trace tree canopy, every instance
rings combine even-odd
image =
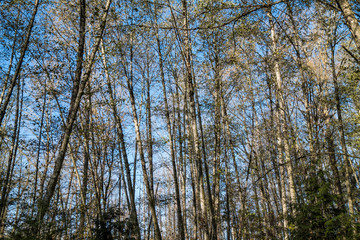
[[[0,6],[0,239],[198,239],[202,240],[271,239],[360,239],[359,171],[360,137],[360,0],[201,0],[197,1],[179,0],[140,1],[110,0],[1,0]]]

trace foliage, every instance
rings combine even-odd
[[[135,239],[134,234],[134,228],[136,227],[131,221],[130,217],[125,215],[116,207],[110,207],[107,211],[94,222],[96,227],[92,229],[93,233],[93,239],[96,240],[104,239],[108,240],[113,239],[128,239],[130,240]]]
[[[346,239],[356,239],[353,235],[352,218],[339,203],[339,198],[342,199],[343,197],[332,193],[330,182],[321,177],[325,174],[319,171],[318,176],[311,177],[306,180],[307,187],[305,193],[305,201],[302,202],[294,206],[294,210],[296,214],[289,218],[292,223],[291,235],[293,239],[342,239],[346,236]]]

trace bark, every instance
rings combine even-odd
[[[151,106],[150,87],[150,80],[148,75],[146,78],[146,90],[147,94],[146,107],[146,112],[147,120],[146,118],[147,124],[147,140],[146,138],[147,146],[147,151],[149,166],[150,185],[153,190],[154,188],[154,182],[153,171],[154,173],[153,166],[153,143],[152,138],[153,140],[152,133],[151,113]]]
[[[225,162],[225,172],[226,180],[225,187],[226,187],[225,191],[226,203],[226,221],[227,223],[226,228],[227,240],[230,240],[231,238],[231,222],[232,224],[231,218],[230,201],[231,195],[230,191],[231,187],[231,182],[228,164],[228,159],[226,159]],[[226,152],[225,153],[226,155]]]
[[[290,158],[290,154],[286,128],[285,104],[284,104],[282,80],[278,58],[280,56],[277,56],[278,52],[275,28],[272,18],[271,7],[267,12],[269,19],[271,36],[273,57],[273,71],[275,75],[276,99],[277,106],[276,111],[277,140],[278,148],[278,154],[280,167],[281,189],[281,200],[283,216],[284,235],[285,239],[289,239],[287,215],[288,213],[286,194],[285,178],[286,176],[285,171],[285,167],[287,167],[290,193],[290,199],[291,203],[295,203],[295,194],[294,183],[292,177],[292,168]]]
[[[288,211],[286,194],[285,175],[285,165],[284,161],[282,141],[281,134],[281,130],[279,116],[278,111],[279,113],[278,106],[275,115],[277,130],[276,134],[277,138],[278,156],[280,168],[280,180],[281,198],[282,212],[283,218],[284,236],[285,240],[289,239],[288,228],[288,219],[287,221],[288,215]]]
[[[336,0],[336,2],[341,11],[343,16],[345,19],[346,24],[350,30],[351,33],[355,43],[358,49],[358,50],[360,54],[360,27],[359,22],[356,17],[348,0]]]
[[[79,230],[80,236],[78,237],[84,238],[86,237],[85,232],[85,224],[87,209],[87,201],[88,179],[88,173],[90,157],[90,149],[89,144],[90,136],[89,138],[90,127],[90,123],[91,107],[92,109],[91,102],[91,95],[89,94],[87,103],[85,107],[85,111],[84,116],[85,114],[84,131],[84,156],[83,171],[83,175],[81,187],[81,200],[82,198],[80,209],[80,219]],[[89,93],[90,92],[90,88],[88,92]]]
[[[221,226],[220,211],[220,175],[222,171],[220,164],[220,161],[222,149],[220,137],[221,133],[220,106],[220,80],[217,72],[215,78],[215,90],[214,95],[215,93],[215,121],[214,132],[215,136],[214,143],[214,148],[213,171],[214,179],[213,183],[214,203],[214,211],[211,217],[216,219],[216,222],[213,227]],[[216,229],[217,232],[221,232],[221,229]],[[211,193],[209,193],[209,198],[211,198]],[[217,236],[214,237],[217,239]]]

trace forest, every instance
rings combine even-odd
[[[58,0],[0,0],[0,239],[40,239],[226,240],[249,239],[360,239],[360,0]]]

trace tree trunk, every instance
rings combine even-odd
[[[110,97],[110,104],[112,109],[113,115],[117,129],[118,140],[120,141],[120,149],[122,156],[122,160],[124,161],[126,178],[127,182],[128,193],[130,197],[130,215],[131,221],[134,226],[134,228],[136,239],[140,240],[141,238],[140,228],[138,220],[136,206],[135,197],[135,193],[132,182],[131,177],[130,165],[128,159],[124,137],[121,119],[118,113],[117,109],[116,100],[114,95],[110,78],[108,71],[107,63],[105,55],[105,49],[103,44],[101,44],[101,50],[105,72],[105,74],[107,81],[108,92]]]
[[[144,180],[147,196],[149,206],[154,226],[155,238],[156,240],[160,240],[162,239],[158,221],[156,214],[155,203],[155,198],[153,189],[151,187],[149,176],[147,172],[147,168],[145,158],[142,139],[140,131],[139,121],[138,119],[136,105],[131,76],[129,76],[127,70],[125,66],[125,59],[123,63],[123,66],[127,83],[128,92],[129,92],[132,111],[133,118],[133,122],[135,127],[136,137],[136,144],[139,150],[140,158]]]
[[[352,190],[351,181],[352,176],[351,163],[348,154],[345,137],[345,133],[344,126],[342,118],[341,102],[341,98],[339,90],[338,82],[337,78],[335,62],[335,46],[331,44],[331,61],[332,75],[334,86],[335,94],[336,108],[339,126],[340,137],[340,141],[343,155],[344,159],[345,173],[345,181],[347,197],[349,212],[351,216],[354,216],[354,202],[352,194]]]
[[[6,113],[6,110],[11,98],[13,90],[15,86],[21,70],[22,64],[24,60],[25,54],[26,54],[30,39],[31,34],[35,19],[38,9],[39,4],[39,0],[35,0],[34,7],[30,21],[28,26],[25,38],[25,40],[22,45],[20,53],[20,58],[19,58],[15,72],[10,82],[10,87],[9,85],[8,91],[5,96],[4,102],[1,101],[0,116],[0,127],[2,124],[3,120]]]
[[[171,159],[173,171],[173,175],[175,187],[175,197],[177,208],[177,220],[179,235],[178,239],[185,240],[185,232],[181,207],[179,186],[177,170],[176,161],[174,141],[174,136],[175,128],[172,132],[171,125],[170,114],[169,109],[166,91],[165,77],[164,70],[162,53],[160,40],[158,34],[158,26],[157,26],[156,32],[157,50],[159,59],[160,77],[161,77],[163,96],[164,100],[165,114],[168,132],[170,141],[169,144],[171,155]],[[156,20],[156,26],[157,24],[157,16],[155,16]]]
[[[283,94],[282,80],[278,58],[277,53],[278,49],[275,28],[272,18],[271,8],[270,7],[267,13],[269,19],[271,36],[273,57],[273,70],[275,75],[276,97],[277,106],[276,111],[277,139],[278,145],[281,183],[281,190],[282,194],[281,199],[283,215],[284,219],[283,223],[284,225],[284,229],[285,239],[289,239],[288,231],[287,210],[286,192],[285,179],[286,176],[285,171],[285,166],[287,170],[287,175],[289,184],[290,200],[291,204],[294,204],[296,197],[294,183],[292,174],[292,168],[290,156],[290,150],[288,140],[287,128],[286,124],[285,105]],[[282,150],[284,151],[285,159],[284,159]]]
[[[107,0],[106,6],[102,17],[97,41],[96,41],[92,52],[89,59],[89,66],[83,77],[83,80],[81,81],[84,46],[85,34],[85,22],[86,18],[85,11],[85,0],[80,0],[80,21],[79,44],[77,58],[77,66],[74,81],[74,88],[77,87],[77,89],[73,89],[72,93],[77,95],[71,97],[71,101],[68,115],[63,135],[60,141],[60,149],[55,161],[54,171],[47,185],[45,195],[41,201],[38,212],[38,223],[40,227],[44,217],[49,207],[52,198],[60,175],[73,127],[84,91],[91,74],[93,65],[95,61],[95,57],[100,44],[105,27],[109,8],[110,8],[111,0]]]
[[[343,16],[344,16],[346,24],[350,30],[355,43],[358,49],[358,50],[360,54],[360,26],[358,21],[351,7],[350,3],[346,0],[336,0],[336,2],[341,11]]]
[[[4,181],[0,182],[1,193],[0,197],[0,238],[3,237],[4,232],[5,228],[5,222],[7,213],[8,199],[11,190],[12,180],[16,157],[18,148],[21,119],[22,103],[22,97],[20,101],[20,91],[21,85],[19,80],[17,92],[16,107],[14,123],[14,128],[12,137],[12,141],[7,163],[6,175]]]

